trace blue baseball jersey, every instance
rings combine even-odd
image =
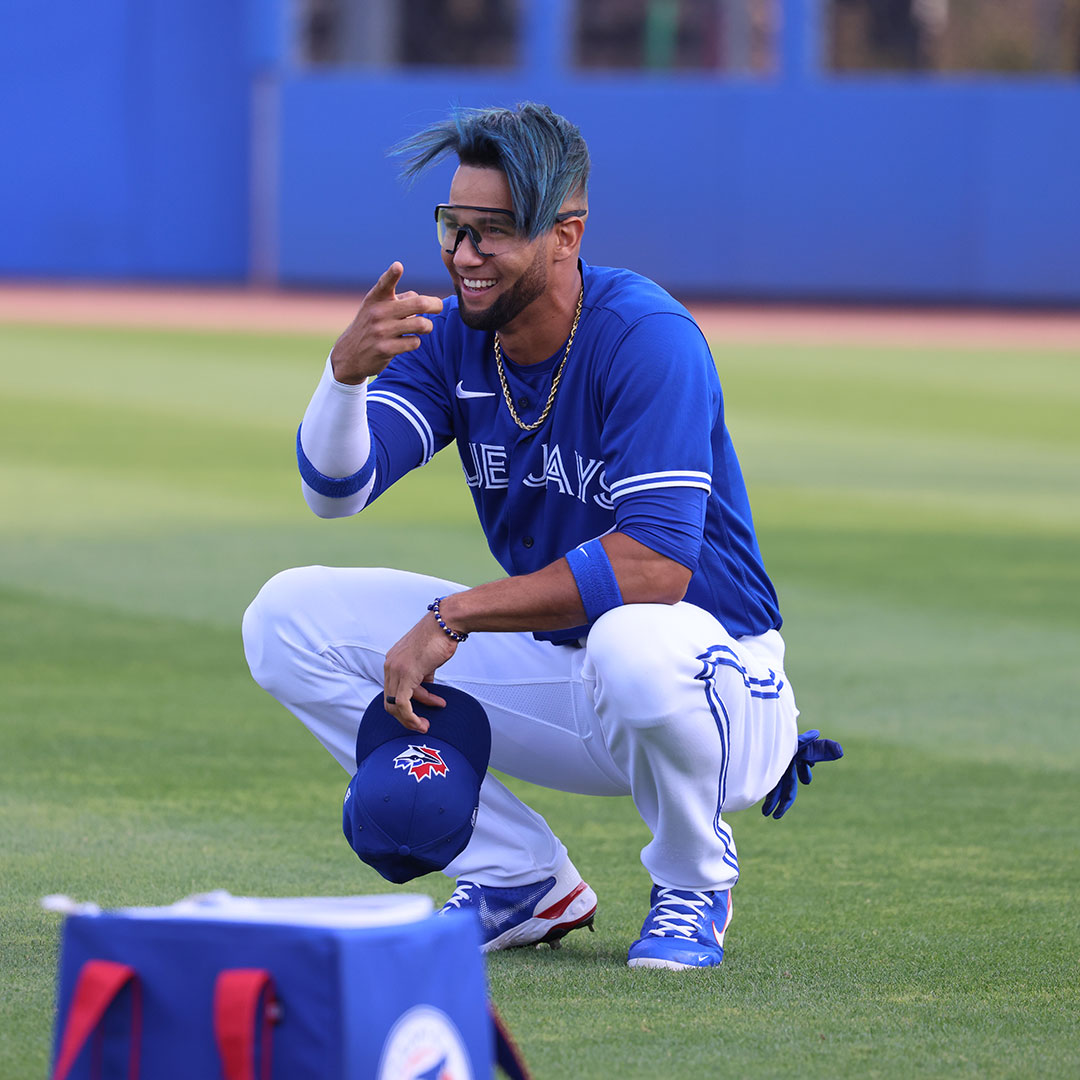
[[[372,499],[454,439],[489,548],[508,575],[538,571],[589,539],[617,530],[689,568],[693,573],[685,599],[715,615],[732,636],[756,635],[781,625],[776,594],[763,566],[743,478],[725,423],[721,387],[707,342],[687,310],[656,284],[627,270],[582,265],[584,293],[579,326],[551,411],[540,428],[523,432],[510,415],[501,388],[493,348],[493,333],[469,329],[458,315],[456,298],[449,299],[417,350],[396,357],[368,388],[368,415],[376,466]],[[520,367],[504,354],[507,383],[519,417],[528,424],[540,417],[565,349],[539,364]],[[580,637],[586,628],[536,635],[562,642]]]

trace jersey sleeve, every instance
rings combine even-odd
[[[711,353],[698,327],[689,317],[675,313],[657,313],[641,318],[626,332],[614,352],[603,390],[603,439],[607,481],[614,506],[616,529],[694,571],[697,567],[713,473],[712,432],[722,409],[720,386]]]
[[[298,454],[305,498],[316,513],[327,518],[359,512],[410,470],[426,463],[453,438],[446,381],[441,372],[441,319],[432,333],[423,337],[419,348],[396,357],[378,377],[368,383],[357,401],[341,394],[320,396],[325,387],[318,389],[298,434]],[[361,490],[338,497],[335,481],[355,464],[357,474],[372,475]],[[348,444],[368,447],[366,460],[344,463],[345,458],[334,450]],[[343,438],[333,427],[341,424],[343,415],[346,422],[365,426],[368,438]],[[329,471],[320,467],[322,461],[333,462]],[[357,390],[336,385],[333,390]]]
[[[368,387],[367,403],[374,444],[378,447],[379,457],[375,474],[386,482],[376,482],[376,495],[413,468],[425,464],[453,438],[447,379],[442,370],[442,319],[431,334],[425,336],[416,350],[396,357]]]

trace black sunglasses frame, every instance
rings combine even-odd
[[[455,242],[453,248],[443,248],[446,253],[455,254],[466,234],[468,235],[477,253],[484,258],[495,257],[494,253],[486,252],[480,248],[480,235],[474,227],[469,225],[462,225],[457,231]],[[504,208],[499,208],[461,204],[437,204],[434,210],[434,218],[438,223],[440,211],[450,209],[461,209],[500,214],[509,217],[516,227],[517,223],[513,212]],[[556,216],[555,221],[560,222],[572,217],[578,216],[583,217],[588,213],[587,209],[560,212]]]

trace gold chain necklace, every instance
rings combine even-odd
[[[553,379],[550,393],[543,411],[535,422],[528,424],[522,421],[515,410],[505,373],[498,332],[494,337],[494,349],[499,377],[504,398],[512,418],[522,431],[531,431],[537,429],[544,423],[552,407],[564,369],[566,365],[578,326],[583,305],[583,286],[578,298],[575,315],[563,358]]]

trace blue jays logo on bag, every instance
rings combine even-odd
[[[449,1016],[433,1006],[418,1005],[408,1010],[397,1021],[388,1036],[384,1046],[377,1080],[474,1080],[466,1049],[459,1032]]]
[[[393,761],[393,768],[405,770],[416,779],[417,783],[431,776],[446,776],[449,770],[438,750],[425,746],[409,745],[408,749],[395,757]]]

